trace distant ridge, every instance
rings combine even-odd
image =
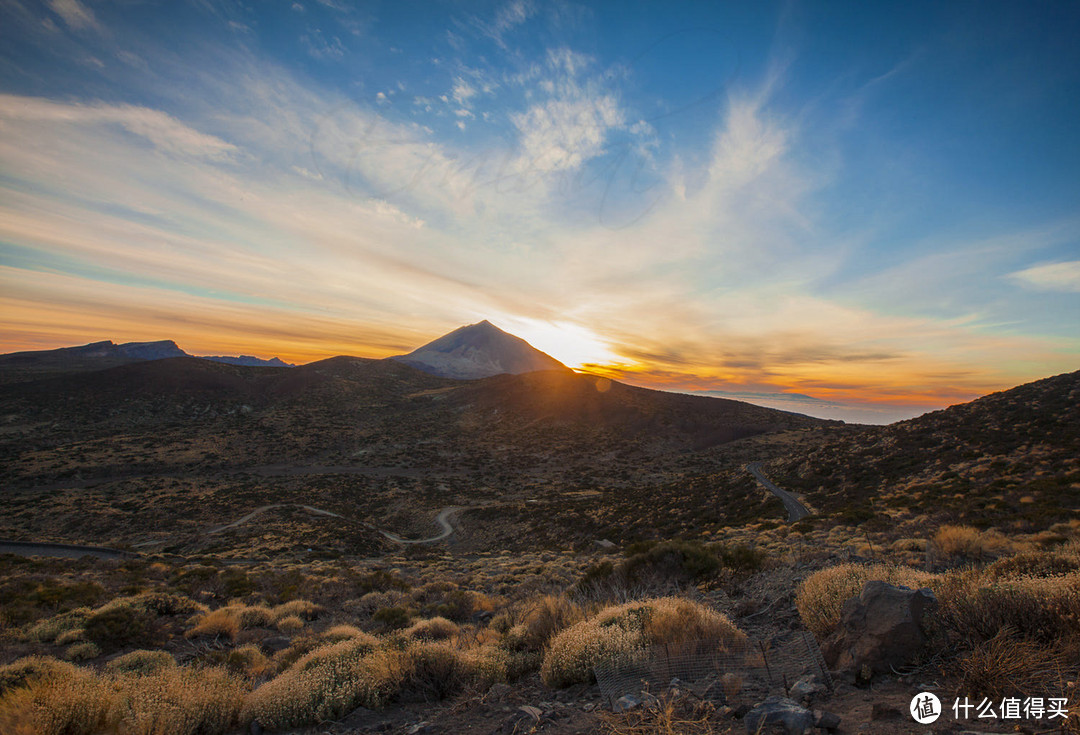
[[[520,374],[545,370],[570,371],[566,366],[554,358],[534,348],[527,342],[498,328],[485,320],[478,323],[461,327],[430,342],[408,354],[391,358],[437,376],[458,379],[480,379],[502,374]]]
[[[7,383],[33,379],[39,376],[100,370],[127,364],[183,357],[194,357],[214,362],[243,366],[293,367],[277,358],[264,359],[251,356],[194,356],[182,349],[172,340],[165,340],[116,344],[109,339],[84,345],[47,350],[18,352],[0,355],[0,382]]]

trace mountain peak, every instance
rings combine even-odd
[[[405,355],[392,358],[438,376],[462,379],[477,379],[505,373],[518,374],[543,370],[569,370],[561,362],[529,345],[526,341],[502,330],[486,320],[477,323],[460,327]]]

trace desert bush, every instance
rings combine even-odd
[[[224,609],[235,617],[240,630],[259,627],[268,627],[278,619],[268,607],[257,605],[229,605]]]
[[[91,612],[89,608],[79,608],[40,621],[30,626],[22,636],[24,640],[40,642],[53,642],[60,635],[71,630],[82,630]]]
[[[1061,576],[1080,571],[1080,559],[1068,554],[1044,551],[1037,552],[1025,552],[997,560],[986,568],[985,572],[987,579],[997,579],[1023,577],[1046,577]]]
[[[459,692],[470,685],[479,685],[481,677],[480,657],[467,655],[446,641],[415,641],[404,650],[403,665],[404,674],[399,693],[400,697],[409,701],[437,701]],[[486,681],[487,686],[505,677],[504,669],[501,676],[489,670],[490,681]]]
[[[194,627],[185,632],[185,637],[192,638],[202,636],[215,637],[224,636],[235,639],[241,628],[237,616],[227,608],[220,608],[197,617]]]
[[[884,565],[862,565],[847,563],[820,570],[811,575],[799,585],[796,595],[796,605],[804,625],[820,640],[830,635],[839,623],[843,604],[849,599],[858,595],[867,580],[882,580],[891,584],[917,588],[929,586],[938,576],[908,567]]]
[[[975,693],[998,700],[1006,696],[1044,696],[1060,687],[1063,682],[1063,656],[1051,647],[1018,637],[1015,631],[1009,628],[1003,628],[987,641],[977,644],[966,654],[958,657],[954,664],[960,680],[961,692]]]
[[[144,675],[122,677],[115,682],[119,693],[115,700],[113,718],[118,724],[118,730],[126,735],[197,735],[227,732],[236,726],[243,699],[242,684],[221,668],[203,668],[199,669],[165,667]]]
[[[276,606],[272,610],[272,620],[276,622],[284,618],[295,616],[305,620],[315,620],[323,610],[320,606],[305,600],[293,600]]]
[[[360,639],[344,641],[319,648],[302,657],[281,675],[257,688],[246,699],[242,714],[244,723],[255,719],[265,728],[284,729],[338,719],[359,706],[374,708],[381,706],[399,689],[403,676],[401,652],[373,647],[367,640]]]
[[[584,619],[584,610],[564,596],[548,595],[526,603],[522,622],[523,628],[520,638],[520,647],[526,650],[541,651],[556,634],[568,627]]]
[[[101,650],[98,646],[91,642],[80,642],[68,647],[65,652],[65,657],[71,661],[83,661],[95,658],[101,654]]]
[[[273,666],[269,658],[255,644],[245,644],[227,652],[222,661],[228,670],[248,678],[259,678],[272,670]]]
[[[332,627],[323,632],[320,636],[320,640],[324,643],[329,643],[356,638],[367,637],[373,645],[377,641],[373,637],[354,626],[345,624],[341,624]]]
[[[10,664],[0,667],[0,695],[18,687],[24,686],[46,677],[62,678],[75,676],[79,670],[72,664],[49,657],[37,656],[27,656],[19,659]]]
[[[932,541],[935,548],[943,557],[973,561],[984,561],[1010,551],[1013,547],[1012,543],[998,532],[993,530],[984,531],[968,526],[956,526],[946,525],[939,528]]]
[[[460,629],[457,624],[443,617],[436,617],[429,619],[421,620],[416,622],[402,632],[405,637],[416,640],[444,640],[457,635]]]
[[[84,628],[76,628],[65,631],[57,636],[55,640],[56,645],[63,646],[86,640],[86,634]]]
[[[593,666],[603,658],[659,644],[671,644],[702,640],[711,641],[725,647],[741,643],[746,637],[724,615],[690,600],[672,597],[667,597],[627,603],[604,609],[593,617],[575,624],[559,633],[552,639],[541,668],[541,676],[546,685],[556,687],[591,681],[593,677]]]
[[[291,635],[303,630],[305,623],[299,616],[291,615],[279,619],[276,624],[277,629],[282,632]]]
[[[106,651],[111,651],[128,646],[145,646],[153,643],[155,639],[155,615],[135,604],[115,604],[110,603],[92,613],[86,620],[84,626],[86,638]]]
[[[411,615],[407,609],[402,607],[386,607],[375,611],[372,617],[373,621],[378,623],[388,629],[393,629],[406,627],[410,623]]]
[[[111,674],[120,674],[143,675],[153,673],[165,668],[174,668],[177,664],[172,655],[165,651],[157,650],[136,650],[118,657],[107,663],[105,667],[105,672]]]
[[[93,735],[114,730],[112,714],[117,694],[107,682],[77,667],[54,668],[40,676],[27,679],[24,685],[9,691],[0,698],[0,732],[25,733],[29,735]]]

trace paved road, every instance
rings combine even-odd
[[[789,522],[797,521],[810,515],[809,509],[791,493],[781,489],[766,478],[760,470],[760,462],[754,462],[746,465],[746,469],[767,489],[781,500],[789,514]]]
[[[394,533],[380,530],[380,533],[385,537],[398,543],[407,544],[420,544],[433,543],[444,539],[450,536],[454,531],[454,529],[450,522],[450,517],[454,514],[460,511],[483,507],[485,506],[455,506],[445,508],[438,514],[435,520],[443,529],[441,533],[435,536],[424,539],[406,539]]]
[[[216,534],[228,529],[244,524],[260,514],[272,509],[290,507],[298,507],[310,513],[320,515],[324,515],[336,518],[343,518],[343,516],[329,511],[306,505],[294,504],[272,504],[259,507],[239,519],[228,524],[216,527],[207,531],[207,535]]]

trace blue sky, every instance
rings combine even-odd
[[[1075,132],[1080,102],[1080,7],[1073,3],[556,3],[138,2],[134,0],[0,0],[0,268],[4,352],[100,340],[177,339],[189,352],[276,354],[297,362],[343,353],[377,357],[404,352],[454,327],[487,318],[562,359],[638,384],[679,390],[753,393],[779,405],[873,422],[895,419],[1080,366],[1080,151]]]

